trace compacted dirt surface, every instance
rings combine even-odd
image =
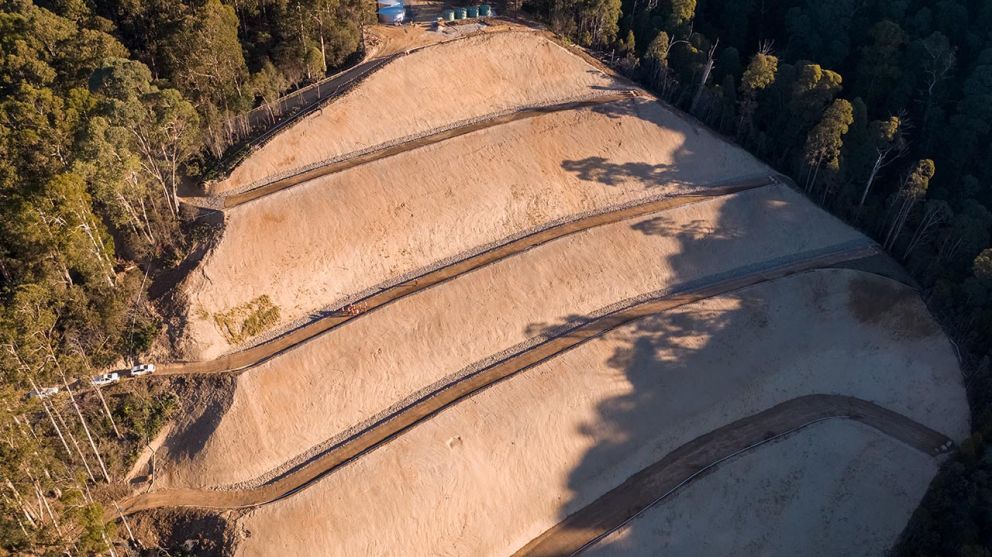
[[[250,507],[270,502],[290,494],[344,463],[386,441],[427,417],[477,392],[526,369],[636,319],[761,282],[817,267],[834,265],[874,254],[874,247],[862,244],[797,257],[789,261],[753,270],[742,270],[731,277],[702,284],[622,308],[563,331],[551,338],[443,386],[379,421],[342,443],[257,489],[221,492],[217,491],[159,490],[152,494],[142,494],[124,503],[123,508],[128,512],[163,506],[191,506],[215,508]]]
[[[342,324],[389,303],[476,269],[556,239],[596,227],[626,220],[702,201],[711,197],[717,197],[775,183],[774,178],[760,177],[740,180],[706,188],[698,193],[674,197],[667,196],[580,217],[514,239],[472,256],[459,259],[434,270],[383,288],[368,296],[313,320],[298,328],[255,346],[210,360],[191,362],[178,362],[159,366],[157,373],[166,375],[175,374],[181,375],[231,372],[261,363],[271,357]]]
[[[184,426],[175,429],[160,460],[159,485],[205,487],[263,481],[333,445],[412,400],[508,354],[519,351],[593,317],[638,300],[748,276],[785,264],[795,264],[824,251],[844,251],[849,245],[865,246],[865,240],[814,210],[786,186],[770,185],[716,198],[708,198],[564,236],[418,291],[295,347],[239,375],[230,405],[223,414],[204,416],[217,423],[206,440],[189,434]],[[690,238],[699,238],[699,252],[683,265],[676,257]],[[335,412],[316,422],[308,419],[314,409],[333,405]],[[790,223],[814,224],[779,240]],[[445,338],[448,344],[442,349],[423,338]],[[195,441],[200,448],[193,454],[185,448]],[[767,246],[763,251],[746,249],[755,243]],[[857,250],[850,260],[864,255],[867,250]],[[191,411],[189,420],[201,419]],[[774,212],[778,218],[761,218]]]
[[[833,395],[807,395],[779,404],[769,409],[719,428],[680,447],[660,460],[630,477],[623,483],[543,534],[513,555],[518,557],[572,555],[592,546],[608,534],[620,528],[691,480],[720,463],[776,439],[832,418],[851,419],[871,426],[929,456],[945,453],[954,445],[949,438],[901,415],[856,398]]]
[[[178,362],[159,364],[159,375],[193,375],[197,389],[134,467],[130,494],[117,502],[149,544],[178,541],[209,555],[469,555],[676,554],[883,552],[894,540],[947,452],[968,433],[967,403],[953,349],[902,272],[870,240],[817,208],[776,173],[737,147],[542,32],[496,23],[459,32],[410,27],[381,29],[380,64],[319,110],[278,131],[224,179],[209,185],[205,205],[223,210],[223,234],[173,293],[183,311],[173,335]]]
[[[279,174],[340,155],[503,110],[564,99],[621,87],[613,78],[588,66],[584,61],[539,33],[528,30],[515,30],[507,32],[484,33],[418,50],[395,59],[366,78],[365,82],[325,109],[309,116],[271,140],[235,169],[227,179],[213,185],[213,193],[241,188]],[[455,81],[459,82],[458,95],[437,95],[438,88]],[[530,53],[526,56],[514,56],[510,53]]]
[[[761,446],[760,451],[748,451],[720,465],[719,471],[696,479],[580,553],[585,556],[657,556],[693,557],[700,555],[786,555],[875,557],[885,555],[891,544],[892,533],[902,529],[941,461],[869,426],[851,420],[829,419]]]
[[[225,234],[180,289],[189,311],[182,349],[193,359],[211,359],[232,349],[214,319],[265,294],[280,311],[275,328],[293,326],[327,308],[347,304],[411,273],[422,274],[432,267],[499,244],[516,235],[530,233],[582,215],[665,195],[676,196],[745,177],[768,176],[770,171],[744,152],[728,149],[722,141],[647,98],[639,97],[574,110],[553,112],[478,131],[311,180],[225,211]]]

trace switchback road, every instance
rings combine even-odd
[[[704,187],[692,195],[657,198],[633,205],[589,215],[535,232],[413,278],[397,283],[355,302],[350,305],[360,311],[350,313],[343,310],[325,316],[259,345],[206,361],[169,363],[160,365],[156,375],[176,375],[226,373],[256,365],[316,336],[387,304],[497,261],[520,253],[545,243],[592,228],[639,217],[775,183],[775,178],[764,176]]]
[[[119,502],[125,514],[162,507],[193,507],[215,509],[248,508],[266,504],[289,496],[350,461],[384,444],[426,419],[496,383],[561,354],[585,342],[632,321],[677,307],[797,273],[825,267],[839,266],[846,262],[873,256],[877,253],[875,245],[866,240],[853,242],[770,262],[764,265],[729,271],[711,279],[695,281],[689,286],[682,286],[582,323],[553,337],[458,379],[414,401],[268,483],[256,488],[238,491],[186,489],[167,489],[137,494]]]

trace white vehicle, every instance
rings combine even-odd
[[[44,399],[53,396],[59,392],[59,387],[43,387],[36,390],[33,390],[28,393],[29,398],[39,398]]]
[[[132,367],[129,371],[129,375],[132,377],[136,377],[146,375],[155,372],[156,368],[154,364],[140,364]]]
[[[96,386],[103,386],[112,384],[116,383],[120,381],[120,377],[118,373],[115,372],[111,373],[103,374],[93,377],[90,381],[91,385]]]

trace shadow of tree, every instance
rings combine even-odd
[[[561,163],[562,169],[575,174],[583,180],[597,182],[612,187],[631,180],[639,181],[647,185],[670,185],[691,184],[692,180],[686,178],[686,171],[694,172],[706,168],[706,157],[690,148],[683,142],[672,153],[672,163],[660,163],[654,164],[634,161],[622,162],[612,161],[604,156],[592,156],[576,160],[566,160]],[[613,120],[619,120],[632,117],[641,122],[651,124],[668,131],[678,129],[688,136],[699,134],[699,129],[695,123],[665,108],[661,103],[640,98],[634,98],[621,102],[604,103],[594,106],[589,110]]]
[[[569,160],[562,163],[562,168],[577,175],[581,179],[587,181],[595,181],[607,185],[614,186],[626,180],[633,179],[659,184],[667,182],[675,173],[673,166],[664,164],[654,165],[639,163],[629,163],[617,164],[608,162],[604,157],[595,156],[573,161]]]
[[[775,370],[800,368],[802,355],[812,348],[801,327],[781,327],[783,310],[767,292],[746,291],[724,295],[719,303],[680,309],[640,318],[603,336],[614,347],[604,366],[626,382],[625,392],[595,403],[594,418],[577,425],[577,434],[594,441],[571,471],[566,482],[569,494],[559,505],[560,521],[589,504],[634,473],[693,438],[739,418],[739,400],[757,400],[757,394],[774,388],[775,381],[760,363],[763,353],[776,354]],[[700,261],[719,253],[732,254],[737,250],[757,250],[770,239],[752,237],[754,215],[743,215],[727,209],[725,204],[715,218],[679,221],[666,213],[631,224],[631,228],[645,235],[667,236],[678,240],[678,250],[660,261],[674,272],[673,285],[700,282]],[[612,164],[603,157],[593,157],[579,161],[563,161],[562,167],[586,179],[612,185],[630,177],[653,181],[665,181],[678,172],[679,164],[661,166],[630,163]],[[809,225],[792,212],[779,211],[784,205],[771,196],[765,205],[766,213],[758,218],[782,219],[783,231]],[[527,334],[553,334],[565,326],[577,324],[590,317],[570,315],[560,324],[531,324]],[[628,523],[627,538],[643,536],[642,542],[650,545],[651,533]],[[579,536],[600,526],[594,523],[570,523],[569,528]],[[769,311],[779,312],[778,328],[770,334],[761,334],[769,325]],[[607,373],[602,371],[574,369],[575,373]],[[734,261],[728,261],[724,269],[734,269]],[[810,516],[802,526],[813,527]],[[658,257],[644,264],[657,265]],[[766,262],[776,258],[770,253]],[[762,342],[752,342],[757,335]]]

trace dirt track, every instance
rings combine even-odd
[[[620,326],[643,317],[764,282],[820,267],[836,266],[845,262],[873,256],[878,252],[867,240],[804,254],[757,268],[738,269],[687,285],[675,292],[660,293],[654,297],[581,324],[529,349],[501,360],[421,398],[262,487],[241,491],[217,491],[186,489],[169,489],[136,495],[122,501],[120,506],[126,514],[161,507],[244,508],[259,506],[289,496],[342,465],[383,444],[425,419],[466,398],[500,381],[569,350]]]
[[[467,134],[516,121],[556,112],[586,108],[627,99],[637,95],[637,91],[631,90],[617,93],[595,95],[588,98],[549,105],[526,107],[505,114],[501,114],[463,125],[458,125],[438,132],[390,146],[369,150],[293,174],[287,177],[279,179],[250,188],[245,191],[220,195],[218,199],[209,199],[205,201],[192,198],[185,200],[191,204],[200,204],[205,207],[219,206],[224,209],[229,209],[248,202],[323,176],[347,170],[354,167],[390,157],[412,150],[431,145]]]
[[[789,400],[757,414],[736,421],[695,439],[673,451],[660,460],[632,476],[622,484],[559,523],[515,553],[517,557],[573,556],[592,546],[608,534],[616,530],[694,479],[724,461],[767,442],[828,419],[841,418],[852,419],[870,426],[926,454],[936,455],[949,450],[951,439],[903,415],[854,397],[835,395],[808,395]]]
[[[259,363],[311,338],[384,305],[486,265],[556,239],[588,229],[650,214],[662,210],[678,207],[775,183],[774,179],[765,177],[748,179],[702,189],[697,194],[675,197],[665,197],[619,209],[595,214],[542,230],[420,276],[401,282],[356,302],[352,307],[361,308],[361,313],[354,315],[341,311],[333,313],[262,344],[208,361],[166,364],[159,366],[158,375],[203,374],[236,371]]]
[[[412,45],[407,44],[402,40],[391,40],[392,30],[387,29],[388,33],[383,44],[372,55],[353,66],[304,88],[290,93],[274,101],[284,113],[290,111],[286,107],[293,106],[295,111],[285,115],[275,123],[270,123],[270,114],[265,106],[257,107],[248,113],[248,126],[254,130],[265,129],[260,134],[247,140],[236,152],[230,153],[216,166],[222,170],[222,177],[213,181],[221,181],[227,178],[231,171],[255,150],[259,148],[283,130],[323,107],[330,101],[349,91],[352,87],[387,64],[400,57],[435,45],[436,43]],[[514,31],[515,27],[494,26],[494,28],[458,36],[440,42],[448,42],[465,39],[479,34]],[[190,197],[180,198],[181,202],[199,206],[203,198]]]

